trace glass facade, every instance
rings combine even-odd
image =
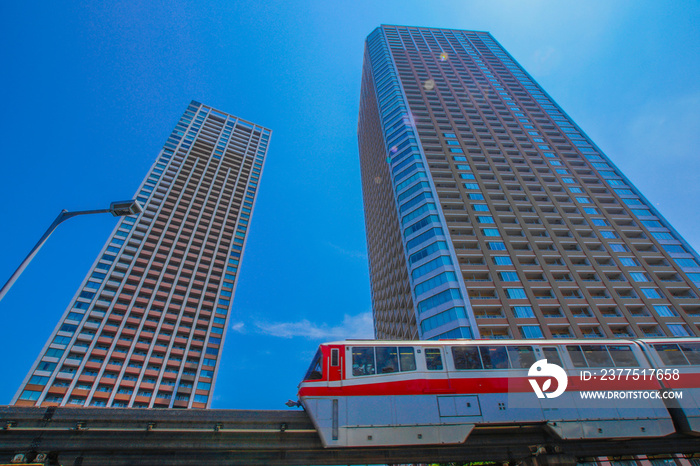
[[[699,335],[700,312],[698,255],[652,205],[512,57],[486,32],[381,25],[366,40],[358,131],[375,328],[377,338],[567,338],[674,335]]]

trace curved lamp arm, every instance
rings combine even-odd
[[[123,216],[139,214],[143,211],[139,203],[135,200],[112,202],[109,209],[90,210],[70,212],[64,209],[59,214],[9,279],[4,285],[0,291],[0,302],[12,286],[43,245],[59,224],[70,218],[80,215],[104,213],[111,213],[115,216]]]

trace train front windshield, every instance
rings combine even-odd
[[[303,380],[322,380],[322,354],[320,348],[314,357],[310,366]]]

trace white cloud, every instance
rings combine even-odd
[[[544,76],[550,74],[559,64],[561,56],[558,50],[551,46],[546,46],[540,48],[535,51],[530,72],[534,75],[539,76]]]
[[[367,256],[363,251],[351,250],[342,247],[338,245],[334,244],[330,242],[326,242],[326,245],[333,249],[338,253],[344,256],[348,257],[352,259],[360,259],[366,262]]]
[[[334,326],[330,326],[325,323],[318,324],[305,319],[295,322],[282,322],[272,323],[256,322],[255,324],[259,332],[267,335],[284,338],[302,337],[312,340],[323,340],[328,341],[333,340],[356,339],[374,339],[373,321],[371,312],[366,312],[355,316],[345,315],[341,324]]]
[[[233,331],[240,333],[245,333],[246,331],[244,322],[236,322],[232,324],[231,329]]]

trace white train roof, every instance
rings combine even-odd
[[[536,339],[521,340],[511,339],[468,339],[434,340],[371,340],[353,339],[322,343],[323,346],[331,345],[358,346],[448,346],[471,344],[469,345],[494,345],[498,346],[511,345],[526,345],[530,346],[555,345],[559,346],[566,345],[572,345],[630,344],[634,342],[659,343],[671,343],[700,342],[700,338],[681,338],[668,337],[664,338],[615,339],[558,339],[554,340]]]

